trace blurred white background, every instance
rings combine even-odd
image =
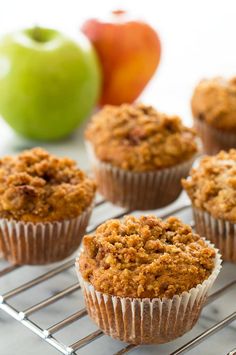
[[[189,102],[194,85],[203,77],[219,75],[230,76],[236,74],[236,47],[235,43],[236,25],[235,15],[236,11],[236,0],[177,0],[145,0],[125,0],[102,0],[98,1],[92,0],[81,1],[77,0],[42,0],[38,1],[28,0],[10,0],[6,1],[0,0],[0,34],[20,28],[37,24],[38,25],[53,27],[69,32],[76,32],[85,19],[93,17],[107,15],[110,10],[119,8],[129,10],[133,16],[150,22],[159,32],[162,42],[162,54],[161,63],[155,76],[140,98],[143,102],[152,104],[162,111],[179,114],[187,124],[191,124],[191,115],[189,107]],[[5,124],[0,119],[0,155],[8,153],[11,148],[10,141],[16,142],[15,137]],[[23,147],[28,145],[24,142]]]

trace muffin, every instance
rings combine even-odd
[[[83,240],[83,249],[79,257],[76,261],[76,269],[83,292],[87,309],[89,315],[106,334],[126,342],[137,344],[163,343],[168,342],[182,335],[193,327],[198,318],[209,291],[220,270],[221,261],[220,256],[214,247],[192,231],[190,226],[184,224],[175,217],[170,217],[165,222],[153,216],[142,216],[138,218],[127,216],[123,221],[115,220],[110,220],[99,226],[94,234],[85,236]]]
[[[15,157],[5,157],[0,160],[0,247],[4,257],[14,264],[44,264],[64,259],[77,249],[84,234],[91,213],[96,184],[90,179],[77,167],[75,162],[67,158],[59,158],[39,148],[23,152]]]
[[[183,185],[192,202],[193,212],[196,226],[195,227],[197,232],[213,242],[220,250],[225,261],[236,262],[236,150],[233,149],[228,152],[222,151],[215,156],[208,156],[202,159],[198,168],[192,170],[189,178],[183,181]]]
[[[120,106],[106,106],[94,116],[85,133],[88,151],[97,183],[99,192],[108,200],[115,204],[130,209],[147,210],[162,207],[174,201],[179,195],[182,189],[181,178],[187,176],[197,150],[194,131],[184,126],[179,117],[166,115],[158,112],[150,106],[145,106],[140,104],[134,105],[124,104]]]
[[[204,150],[207,154],[217,154],[221,149],[228,150],[231,148],[236,148],[236,77],[228,80],[219,77],[202,81],[195,88],[191,103],[195,126],[197,131],[202,139]]]

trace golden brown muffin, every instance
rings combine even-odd
[[[197,150],[197,146],[195,140],[195,134],[193,130],[184,126],[181,122],[180,118],[176,116],[168,116],[162,113],[157,112],[153,107],[140,104],[132,105],[124,104],[120,106],[106,106],[94,116],[85,133],[85,138],[90,141],[99,160],[130,171],[141,172],[152,171],[173,166],[188,160],[193,157]]]
[[[208,154],[216,154],[221,150],[228,150],[231,148],[236,148],[236,77],[228,80],[219,77],[217,78],[203,80],[198,84],[194,92],[191,103],[194,120],[194,124],[197,131],[202,140],[204,151]]]
[[[191,170],[190,177],[183,181],[183,185],[189,196],[194,206],[200,209],[208,211],[213,216],[216,218],[220,218],[235,222],[236,222],[236,150],[231,149],[228,153],[223,151],[216,155],[211,157],[207,156],[202,159],[198,168]]]
[[[75,251],[78,247],[84,234],[91,214],[95,189],[95,183],[90,179],[78,168],[73,160],[66,158],[59,158],[38,147],[24,152],[15,157],[7,157],[0,159],[0,248],[5,258],[14,264],[45,264],[64,259]]]
[[[92,165],[99,192],[109,201],[117,205],[133,210],[151,210],[165,206],[177,199],[182,189],[180,179],[187,176],[192,165],[197,149],[194,131],[184,126],[177,116],[169,116],[159,113],[152,107],[139,104],[133,105],[124,104],[120,106],[107,106],[94,116],[85,133],[87,149]]]
[[[10,156],[0,159],[0,218],[37,222],[42,221],[56,221],[68,219],[78,216],[83,211],[90,205],[94,197],[95,191],[95,183],[90,179],[76,166],[76,162],[67,158],[59,158],[51,154],[40,148],[35,148],[24,152],[15,157]]]
[[[83,292],[89,315],[106,334],[123,341],[138,344],[163,343],[173,340],[190,330],[197,321],[208,292],[220,270],[221,259],[214,247],[194,233],[190,227],[184,224],[175,217],[170,217],[165,222],[152,215],[139,217],[127,216],[123,221],[111,220],[104,223],[91,235],[85,236],[83,244],[84,248],[76,263],[76,269]]]
[[[236,77],[229,80],[219,77],[215,78],[202,80],[197,86],[194,91],[191,104],[192,108],[193,116],[201,120],[203,120],[214,127],[222,130],[231,131],[236,131]]]
[[[215,251],[207,245],[203,239],[192,231],[190,227],[182,223],[176,218],[172,217],[163,222],[154,216],[143,216],[139,218],[128,216],[122,222],[118,220],[110,220],[99,226],[94,234],[85,236],[83,242],[84,250],[79,259],[80,271],[84,279],[92,284],[96,290],[108,294],[125,297],[150,298],[169,298],[195,287],[209,277],[214,266]]]
[[[236,150],[232,149],[228,152],[221,151],[218,155],[210,157],[208,156],[202,159],[198,168],[192,170],[189,178],[183,181],[183,185],[189,196],[192,202],[192,205],[196,231],[210,240],[220,249],[224,260],[234,262],[236,262],[236,230],[235,226],[236,220]]]

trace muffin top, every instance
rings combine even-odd
[[[101,161],[106,162],[123,169],[141,172],[154,170],[169,167],[183,162],[190,159],[197,152],[197,146],[195,140],[195,134],[193,130],[184,126],[181,122],[180,118],[176,116],[170,116],[157,112],[153,107],[140,104],[134,105],[124,104],[120,106],[106,106],[94,116],[85,133],[85,138],[91,142],[97,156]]]
[[[5,157],[0,160],[0,217],[3,218],[34,222],[43,221],[51,221],[62,220],[72,218],[77,216],[85,210],[92,202],[95,192],[95,183],[87,177],[81,170],[77,168],[75,161],[67,158],[59,158],[53,155],[40,148],[36,148],[31,150],[25,151],[15,157]]]
[[[205,121],[209,124],[216,128],[224,130],[232,130],[236,131],[236,77],[229,80],[228,80],[219,77],[211,79],[203,80],[196,87],[191,101],[193,116],[201,120]]]
[[[236,150],[232,149],[228,153],[222,150],[219,154],[210,157],[208,156],[202,159],[198,168],[191,170],[190,177],[184,180],[183,180],[183,185],[195,207],[207,211],[216,218],[220,218],[235,222],[236,222]]]
[[[84,248],[77,262],[83,278],[94,286],[95,290],[111,295],[135,298],[171,298],[200,284],[209,277],[214,267],[215,251],[205,243],[198,234],[193,233],[192,228],[174,217],[170,217],[165,222],[153,216],[142,216],[138,218],[127,216],[123,221],[117,220],[110,220],[99,226],[93,235],[84,236],[83,244]]]

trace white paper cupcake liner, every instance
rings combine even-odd
[[[212,155],[216,154],[221,150],[228,150],[231,148],[236,148],[236,133],[223,131],[215,128],[211,126],[205,122],[197,118],[194,118],[194,124],[196,129],[202,140],[205,153]]]
[[[195,223],[195,229],[200,235],[204,235],[208,239],[213,242],[220,251],[224,260],[236,263],[236,224],[222,219],[218,219],[214,218],[211,214],[206,211],[202,211],[193,207],[193,212]]]
[[[92,145],[88,142],[86,142],[87,149],[98,186],[99,192],[109,201],[116,205],[134,210],[148,210],[160,208],[165,206],[176,200],[182,191],[181,180],[182,178],[187,177],[193,163],[195,157],[181,164],[176,165],[176,166],[151,172],[137,172],[127,171],[103,162],[96,158]]]
[[[76,269],[89,315],[104,332],[106,334],[112,337],[129,343],[140,344],[165,343],[173,340],[187,332],[193,327],[198,319],[207,296],[221,268],[221,257],[216,248],[215,266],[209,278],[189,291],[175,296],[171,299],[157,299],[159,298],[149,299],[129,298],[112,296],[96,291],[90,283],[84,281],[79,271],[79,266],[76,261]],[[208,242],[207,243],[212,247],[213,245]]]
[[[92,207],[88,207],[79,217],[69,220],[50,222],[36,223],[2,219],[0,219],[0,249],[2,252],[4,258],[5,258],[14,264],[45,264],[61,260],[72,254],[79,246],[86,229],[92,211]]]

